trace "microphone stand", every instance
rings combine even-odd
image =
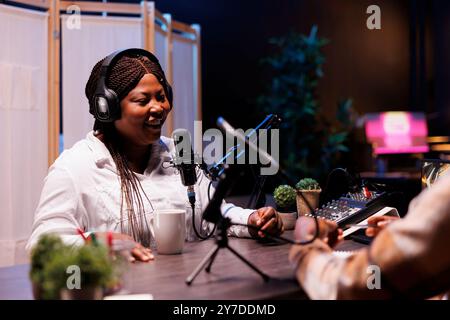
[[[237,175],[242,170],[238,170],[234,167],[227,167],[224,172],[225,174],[223,178],[219,181],[216,191],[213,197],[204,212],[203,217],[210,222],[216,223],[217,229],[215,237],[215,247],[208,252],[208,253],[191,274],[187,277],[185,281],[187,285],[191,285],[200,272],[204,268],[207,273],[209,273],[212,265],[220,249],[227,249],[248,266],[262,277],[265,282],[269,281],[269,276],[265,274],[235,250],[229,246],[227,230],[232,224],[230,219],[222,216],[220,209],[223,198],[228,194],[229,190]]]
[[[231,147],[223,157],[216,163],[210,168],[202,162],[200,167],[211,180],[215,181],[222,175],[225,170],[224,166],[229,158],[234,156],[234,160],[237,160],[246,153],[244,150],[240,151],[235,157],[234,155],[240,146],[241,143],[246,144],[259,129],[265,129],[267,130],[273,127],[277,128],[281,122],[281,118],[274,114],[268,114],[266,118],[253,129],[245,136],[245,141],[241,141],[238,145]]]
[[[256,181],[251,194],[249,200],[247,204],[247,208],[254,208],[263,207],[266,202],[266,196],[262,193],[267,176],[263,176],[254,172],[256,171],[252,168],[252,172],[254,177]],[[278,129],[282,119],[276,115],[272,114],[266,117],[266,119],[254,130],[263,129],[267,130],[272,129]]]
[[[255,209],[259,207],[264,207],[266,202],[266,198],[265,194],[262,193],[264,185],[266,180],[266,176],[257,175],[252,168],[252,172],[255,179],[256,180],[251,194],[250,195],[249,200],[247,204],[247,208],[251,208]]]
[[[248,266],[261,276],[266,283],[270,279],[269,276],[264,273],[255,266],[231,247],[229,246],[228,242],[227,229],[231,226],[231,222],[229,218],[222,218],[217,224],[216,242],[216,246],[209,252],[191,274],[187,277],[186,282],[187,285],[191,285],[192,283],[204,267],[207,273],[209,273],[212,265],[220,249],[227,249]]]
[[[213,197],[206,208],[203,213],[203,217],[206,221],[217,224],[216,238],[215,236],[216,245],[204,258],[200,263],[188,277],[185,281],[187,285],[191,285],[203,268],[209,273],[212,265],[220,249],[224,248],[229,250],[237,257],[262,277],[265,282],[269,281],[270,277],[261,271],[231,247],[229,245],[227,231],[232,224],[230,219],[222,216],[220,208],[223,200],[229,192],[238,172],[242,174],[242,170],[238,170],[235,166],[225,166],[223,171],[219,177],[220,179]],[[223,118],[219,118],[218,121],[219,126],[229,133],[238,138],[240,142],[246,144],[250,149],[257,150],[261,155],[275,164],[279,170],[279,174],[288,181],[290,185],[296,184],[289,175],[279,166],[278,162],[265,152],[259,149],[247,139],[235,133],[235,131]],[[315,233],[312,239],[303,241],[297,241],[288,239],[281,236],[271,235],[258,227],[249,225],[239,224],[233,224],[236,225],[245,226],[249,228],[256,229],[273,238],[279,239],[289,243],[304,245],[311,243],[319,236],[319,228],[318,219],[313,208],[304,196],[300,192],[300,196],[304,199],[306,204],[309,208],[314,219],[315,225]]]

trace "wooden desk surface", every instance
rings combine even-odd
[[[130,264],[130,269],[126,276],[127,282],[126,288],[130,289],[130,293],[151,293],[156,300],[165,299],[181,300],[186,299],[249,299],[253,300],[260,299],[294,298],[303,299],[307,298],[295,280],[293,271],[288,261],[289,244],[264,244],[251,239],[244,239],[230,238],[229,245],[272,278],[266,284],[262,278],[236,257],[229,250],[221,249],[212,267],[211,273],[201,272],[190,287],[185,284],[185,279],[194,269],[211,249],[215,246],[215,242],[210,240],[201,242],[186,243],[183,254],[179,255],[156,255],[155,261],[148,263],[142,263]],[[0,268],[0,299],[33,299],[30,282],[28,277],[29,265],[20,265],[12,267]],[[336,248],[342,250],[354,250],[363,246],[352,241],[345,241]],[[285,236],[291,237],[293,232],[285,232]]]

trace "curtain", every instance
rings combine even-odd
[[[116,50],[134,47],[142,48],[142,18],[107,17],[91,16],[81,16],[81,29],[71,29],[67,27],[68,14],[61,17],[62,43],[62,102],[64,149],[72,147],[74,143],[85,137],[88,132],[92,129],[94,121],[93,117],[89,112],[89,105],[84,90],[91,71],[96,62]]]
[[[154,53],[158,59],[162,68],[163,68],[164,71],[167,78],[168,76],[168,68],[166,56],[166,53],[168,49],[167,46],[167,33],[161,31],[157,29],[155,29],[155,51]],[[162,129],[162,133],[160,133],[164,136],[169,136],[168,130],[167,129],[167,125],[164,125]]]
[[[156,29],[155,32],[155,54],[157,57],[161,65],[165,72],[166,72],[168,66],[167,65],[166,57],[167,43],[167,34],[164,32],[159,31],[161,30]]]
[[[44,178],[47,172],[48,153],[47,126],[48,74],[47,64],[48,54],[47,44],[48,14],[0,4],[0,82],[0,215],[1,219],[0,228],[0,265],[14,264],[16,243],[26,239],[30,234],[35,211],[39,198]]]
[[[197,118],[197,110],[196,93],[194,93],[194,85],[196,70],[194,72],[194,48],[195,44],[179,36],[173,35],[173,70],[174,108],[174,129],[181,128],[188,129],[193,139],[194,132],[194,122]]]

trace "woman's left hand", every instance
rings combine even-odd
[[[108,237],[111,237],[113,241],[123,241],[127,242],[130,246],[129,251],[127,251],[127,259],[131,262],[139,261],[144,262],[148,262],[155,259],[150,248],[147,248],[138,243],[133,240],[133,238],[128,235],[120,233],[110,232],[95,232],[96,237],[106,243],[108,242]]]
[[[257,210],[250,215],[248,219],[248,224],[253,225],[270,234],[277,235],[281,234],[284,230],[282,219],[278,213],[274,208],[270,207],[264,207]],[[253,228],[249,228],[249,232],[252,237],[265,237],[264,232],[260,231]]]

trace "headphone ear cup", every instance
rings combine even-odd
[[[120,105],[119,100],[116,94],[113,90],[104,87],[104,92],[98,93],[94,96],[94,101],[90,104],[92,104],[94,117],[101,122],[112,122],[120,118]]]
[[[118,97],[114,90],[113,90],[106,88],[105,93],[107,94],[108,98],[108,103],[110,115],[110,122],[114,121],[120,118],[121,114],[120,102]]]

